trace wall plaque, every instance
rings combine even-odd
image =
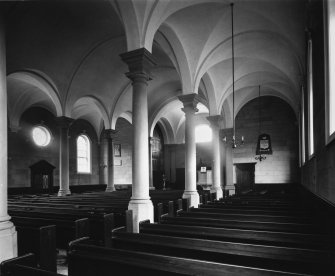
[[[267,154],[272,154],[271,140],[270,135],[266,134],[261,134],[260,136],[259,134],[258,140],[256,152],[256,155]]]

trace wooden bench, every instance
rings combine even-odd
[[[301,274],[284,272],[262,269],[257,269],[250,267],[232,265],[221,263],[212,262],[155,254],[116,249],[96,246],[88,244],[84,244],[82,242],[72,242],[70,246],[68,271],[70,276],[93,276],[97,275],[102,276],[118,275],[127,276],[141,275],[152,276],[200,275],[213,276],[242,276],[256,276],[289,275],[303,275]]]
[[[273,222],[278,223],[297,223],[312,224],[313,221],[309,218],[297,216],[279,216],[259,214],[244,214],[243,212],[235,214],[222,212],[211,212],[205,209],[197,208],[191,208],[188,212],[182,211],[178,212],[178,216],[187,217],[202,217],[222,219],[232,220],[249,221]]]
[[[282,232],[305,233],[326,233],[326,229],[321,229],[316,225],[305,224],[289,223],[279,223],[269,222],[249,221],[227,220],[209,218],[197,217],[178,217],[161,216],[161,224],[171,224],[186,225],[203,226],[225,228],[245,229],[250,230],[258,230],[269,231]]]
[[[113,231],[113,238],[112,240],[113,248],[119,249],[141,251],[151,253],[211,261],[229,263],[229,264],[247,266],[258,268],[309,274],[316,275],[320,273],[323,275],[333,275],[335,268],[333,265],[335,260],[335,256],[334,252],[323,250],[302,249],[298,248],[248,244],[210,240],[161,235],[137,233],[126,233],[124,227]]]
[[[176,236],[197,238],[213,240],[238,242],[256,244],[282,246],[289,246],[301,248],[322,249],[335,250],[335,236],[313,234],[291,233],[283,232],[267,231],[244,229],[217,228],[213,227],[193,226],[170,224],[156,224],[148,223],[140,223],[140,233]]]
[[[67,249],[69,242],[76,239],[80,237],[87,236],[89,235],[89,222],[87,218],[72,220],[48,218],[24,217],[12,216],[11,220],[13,221],[14,225],[21,226],[27,226],[36,227],[54,224],[56,227],[56,247],[61,248]]]
[[[2,262],[0,265],[0,275],[7,276],[62,276],[62,274],[58,274],[54,272],[49,271],[38,268],[34,254],[30,253],[19,257],[10,259]]]
[[[119,218],[119,222],[117,225],[115,222],[115,217],[113,213],[107,214],[103,212],[93,212],[77,211],[69,209],[60,209],[54,208],[48,207],[50,208],[40,208],[20,209],[8,209],[11,216],[29,217],[50,219],[61,220],[67,219],[68,220],[76,220],[88,218],[89,222],[89,234],[91,238],[96,240],[96,242],[102,245],[108,245],[110,242],[110,231],[116,226],[125,225],[125,223],[121,223]],[[125,218],[122,218],[122,221],[125,221]]]
[[[56,261],[56,225],[38,226],[31,226],[15,225],[17,232],[18,254],[20,256],[29,253],[34,253],[36,257],[38,265],[42,269],[56,272],[57,268]]]

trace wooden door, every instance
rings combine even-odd
[[[237,163],[239,164],[235,164],[236,180],[236,186],[237,190],[236,193],[238,193],[254,189],[255,179],[255,163]]]

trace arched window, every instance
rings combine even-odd
[[[77,172],[80,173],[91,173],[91,143],[89,139],[86,135],[83,134],[78,136],[77,141]]]
[[[311,157],[314,153],[314,119],[313,88],[313,73],[312,52],[312,41],[310,38],[308,41],[308,94],[308,147],[309,157]]]
[[[205,125],[200,125],[195,128],[195,133],[196,143],[209,142],[213,141],[212,140],[212,130],[209,126],[204,124]]]
[[[326,91],[325,95],[326,97],[325,101],[326,105],[326,142],[329,142],[335,138],[335,113],[334,109],[335,103],[335,49],[335,38],[334,40],[335,32],[335,1],[330,0],[326,1],[324,6],[325,10],[325,37],[325,62],[326,66],[325,70],[326,74]]]

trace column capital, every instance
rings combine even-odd
[[[208,116],[207,119],[210,123],[211,127],[218,128],[220,127],[220,123],[224,120],[223,119],[221,115],[214,115],[212,116]]]
[[[145,48],[142,48],[127,52],[120,55],[121,59],[128,65],[129,70],[126,74],[127,77],[133,81],[136,79],[140,78],[140,79],[144,78],[146,81],[151,80],[151,70],[156,64],[152,54],[146,49]]]
[[[194,93],[190,93],[192,94],[187,94],[178,96],[178,98],[183,104],[184,108],[182,108],[182,112],[183,111],[186,113],[195,113],[199,110],[196,107],[199,102],[200,102],[200,98],[198,94]]]
[[[70,126],[74,121],[74,119],[64,116],[59,116],[61,117],[56,117],[55,122],[56,120],[57,125],[61,128],[69,128]]]
[[[103,139],[110,139],[115,140],[116,136],[118,132],[118,130],[108,129],[104,129],[106,130],[103,130],[101,137]]]

